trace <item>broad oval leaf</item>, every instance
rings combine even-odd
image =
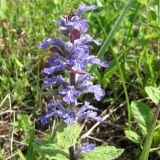
[[[113,146],[99,146],[101,147],[97,147],[92,151],[87,152],[89,153],[82,153],[81,157],[78,159],[83,160],[113,160],[118,157],[123,153],[123,149],[118,149]]]
[[[57,144],[63,148],[65,149],[68,148],[73,145],[76,144],[77,140],[79,137],[81,131],[81,127],[80,124],[76,123],[78,124],[68,125],[67,125],[62,122],[61,122],[58,127],[56,131],[56,134],[54,138],[55,139]]]
[[[152,86],[148,86],[144,88],[146,89],[145,90],[150,99],[156,104],[158,104],[158,103],[160,100],[160,90],[157,88]]]
[[[41,140],[36,140],[33,144],[34,150],[41,154],[42,155],[46,158],[54,158],[56,160],[69,160],[69,155],[68,151],[62,149],[54,142],[50,140],[51,141]]]
[[[149,107],[147,106],[149,105],[143,104],[145,103],[133,101],[131,104],[131,109],[132,115],[137,123],[141,129],[143,135],[147,135],[147,133],[149,129],[152,124],[153,118],[153,113]]]
[[[141,142],[141,138],[136,132],[129,130],[125,130],[125,134],[128,139],[137,144],[140,144]]]

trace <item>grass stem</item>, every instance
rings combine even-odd
[[[139,160],[148,160],[149,154],[149,152],[151,147],[153,136],[154,130],[156,126],[156,124],[160,110],[160,102],[159,100],[157,108],[155,112],[154,118],[152,124],[150,128],[147,136],[145,142],[144,147],[140,156]]]

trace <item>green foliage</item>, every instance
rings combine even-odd
[[[19,158],[20,156],[20,160],[26,160],[26,159],[22,152],[20,151],[22,150],[19,150],[17,151]]]
[[[27,143],[29,142],[31,137],[33,137],[29,134],[32,134],[33,130],[34,132],[34,127],[31,121],[30,122],[30,117],[28,115],[22,114],[21,114],[17,115],[17,117],[18,121],[15,123],[15,132],[16,132],[20,131],[24,133],[23,134],[22,140],[23,142],[27,142]]]
[[[36,140],[34,143],[34,150],[40,153],[40,155],[45,157],[46,158],[53,158],[57,160],[69,160],[69,155],[67,151],[60,148],[60,146],[52,140],[47,141],[43,140]]]
[[[27,159],[28,160],[33,160],[33,145],[35,133],[35,129],[32,129],[30,133],[30,137],[29,144],[27,152],[27,157],[26,155]]]
[[[140,144],[141,142],[141,137],[134,131],[129,130],[125,130],[125,134],[128,139],[137,144]]]
[[[57,144],[62,148],[65,149],[70,147],[75,144],[76,144],[77,141],[80,135],[81,129],[81,128],[80,124],[67,125],[62,122],[62,123],[59,124],[55,134],[54,139],[55,139]]]
[[[157,124],[157,125],[154,131],[153,136],[153,147],[157,147],[160,143],[160,122],[158,119]]]
[[[138,0],[139,4],[140,2],[141,4],[146,6],[148,4],[147,1],[148,0]]]
[[[100,146],[102,147],[97,147],[92,151],[87,152],[89,153],[83,153],[82,156],[78,159],[83,160],[114,160],[114,159],[119,157],[123,152],[123,149],[116,149],[115,147],[111,146]]]
[[[5,15],[4,14],[5,8],[6,10],[6,4],[5,0],[1,0],[0,3],[0,21],[3,17],[4,18]]]
[[[80,135],[81,130],[81,126],[79,124],[67,125],[62,122],[61,121],[57,128],[55,132],[55,134],[52,139],[45,141],[47,140],[36,140],[34,143],[34,150],[43,155],[47,158],[54,158],[57,160],[68,160],[69,158],[69,152],[68,154],[69,147],[70,147],[76,144]]]
[[[141,129],[141,131],[143,135],[147,135],[148,132],[153,120],[153,114],[150,108],[145,104],[141,102],[139,102],[133,101],[131,104],[131,109],[133,117],[137,123],[138,125]]]
[[[5,157],[2,155],[4,155],[4,151],[0,146],[0,158],[1,160],[5,160]]]
[[[158,104],[158,103],[160,100],[160,90],[157,88],[152,86],[148,86],[144,88],[146,89],[145,90],[147,94],[152,101],[153,102],[156,104]]]
[[[154,134],[154,131],[156,127],[156,122],[157,122],[160,110],[160,102],[159,100],[157,107],[156,113],[154,114],[154,118],[148,132],[147,136],[145,140],[144,146],[140,156],[140,159],[138,160],[148,160],[150,148],[151,148],[152,143],[154,136],[153,138]]]

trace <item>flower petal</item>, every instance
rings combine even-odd
[[[43,42],[40,42],[40,44],[39,48],[41,49],[45,49],[49,46],[51,45],[55,45],[59,47],[63,50],[65,49],[65,43],[62,41],[58,39],[54,38],[45,38],[47,39]]]
[[[108,65],[107,61],[101,61],[98,57],[94,56],[88,56],[85,61],[86,65],[88,63],[97,64],[104,67],[108,67]]]
[[[89,102],[85,101],[85,103],[80,109],[78,113],[82,113],[86,111],[87,110],[99,110],[91,105],[90,104]]]
[[[81,145],[75,153],[76,157],[79,157],[82,152],[83,151],[88,152],[92,150],[94,150],[95,146],[95,144],[91,144],[85,143],[82,145]]]
[[[98,7],[94,5],[88,6],[87,6],[83,3],[81,2],[77,10],[76,15],[80,17],[83,13],[84,12],[89,10],[93,10],[97,8]]]

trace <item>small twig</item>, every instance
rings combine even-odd
[[[28,144],[14,140],[12,141],[15,143],[20,144],[24,146],[28,146]]]
[[[6,160],[11,160],[11,158],[15,157],[17,154],[18,153],[15,153],[6,158]]]
[[[56,120],[54,118],[52,125],[51,131],[52,135],[52,137],[55,129],[56,124]]]
[[[113,102],[112,104],[111,104],[107,107],[106,108],[100,115],[101,116],[105,114],[109,108],[113,106],[113,105],[121,96],[124,92],[123,90],[119,95]],[[81,128],[81,132],[82,131],[87,121],[87,119],[86,119],[83,124]],[[124,103],[123,102],[123,104],[124,104]],[[122,105],[122,104],[121,103],[121,105]]]
[[[89,136],[92,132],[100,123],[101,122],[97,122],[97,124],[96,122],[94,126],[93,124],[93,127],[80,137],[82,138],[80,139],[83,139]],[[120,105],[120,106],[114,109],[113,110],[113,111],[103,117],[103,121],[110,117],[110,115],[111,115],[115,112],[124,105]]]
[[[106,143],[106,142],[102,140],[91,136],[87,136],[87,138],[89,138],[99,142]]]
[[[13,113],[13,125],[11,137],[10,146],[10,151],[12,155],[13,146],[14,134],[15,118],[15,110]]]
[[[48,135],[44,132],[40,131],[36,129],[35,130],[36,132],[40,134],[43,134],[44,136]]]
[[[12,106],[11,108],[11,98],[10,94],[7,94],[6,96],[0,104],[0,107],[2,107],[2,106],[6,100],[7,98],[9,101],[9,106],[11,111]]]
[[[154,152],[155,151],[160,150],[160,147],[158,147],[150,149],[150,152]]]
[[[9,110],[11,109],[5,111],[1,113],[0,112],[0,116],[1,116],[7,113],[12,113],[13,111],[14,110]]]

